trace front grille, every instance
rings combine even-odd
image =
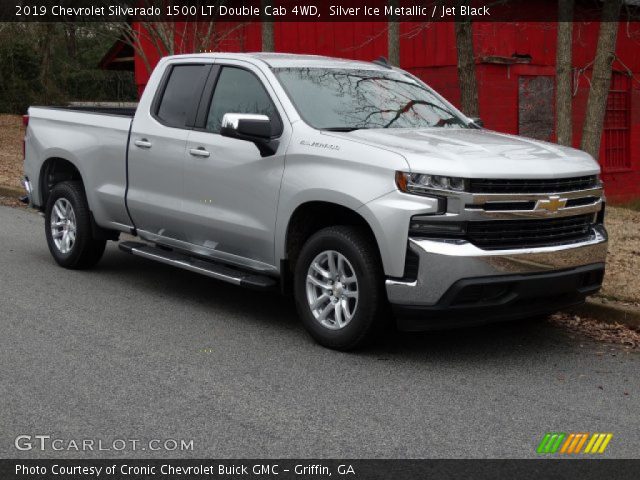
[[[469,188],[471,193],[554,193],[589,189],[599,187],[599,182],[596,175],[588,176],[558,179],[471,179],[469,182]]]
[[[468,222],[467,227],[467,234],[468,240],[477,246],[484,249],[506,249],[535,247],[559,245],[588,239],[590,232],[590,227],[594,219],[594,214],[586,214],[577,216],[537,220],[503,220]]]
[[[535,201],[518,201],[516,202],[489,202],[484,204],[484,206],[480,205],[480,207],[486,211],[498,211],[521,210],[534,210],[536,203]]]
[[[566,204],[566,207],[573,207],[591,205],[596,203],[601,199],[598,197],[589,196],[587,197],[569,199]]]

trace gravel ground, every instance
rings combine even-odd
[[[617,323],[614,324],[604,323],[594,319],[561,312],[550,317],[549,322],[568,331],[596,340],[607,343],[622,345],[629,350],[636,350],[640,349],[640,332],[633,329],[628,326]]]
[[[600,296],[606,299],[620,301],[634,305],[640,306],[640,283],[636,277],[640,269],[640,211],[608,206],[606,223],[610,236],[610,243],[605,280]],[[0,115],[0,185],[17,188],[21,188],[20,181],[22,173],[22,154],[21,139],[23,135],[23,129],[20,115]],[[17,202],[13,199],[0,197],[0,205],[16,206]]]
[[[0,185],[19,188],[21,186],[20,181],[22,173],[22,145],[21,140],[24,133],[21,116],[15,115],[6,115],[0,114]]]

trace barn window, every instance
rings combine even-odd
[[[601,150],[602,168],[607,172],[627,170],[631,167],[631,160],[629,152],[630,136],[630,80],[628,76],[620,73],[613,73],[611,81],[611,85],[608,97],[604,125],[604,129]]]

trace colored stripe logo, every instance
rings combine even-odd
[[[537,454],[577,454],[581,453],[586,454],[600,454],[604,453],[613,436],[613,433],[571,433],[549,432],[544,435],[537,449]]]

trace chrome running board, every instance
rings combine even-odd
[[[118,243],[120,250],[130,254],[169,265],[233,284],[257,290],[268,290],[275,289],[278,285],[278,281],[274,278],[245,271],[225,265],[196,258],[177,252],[160,248],[140,242],[126,241]]]

